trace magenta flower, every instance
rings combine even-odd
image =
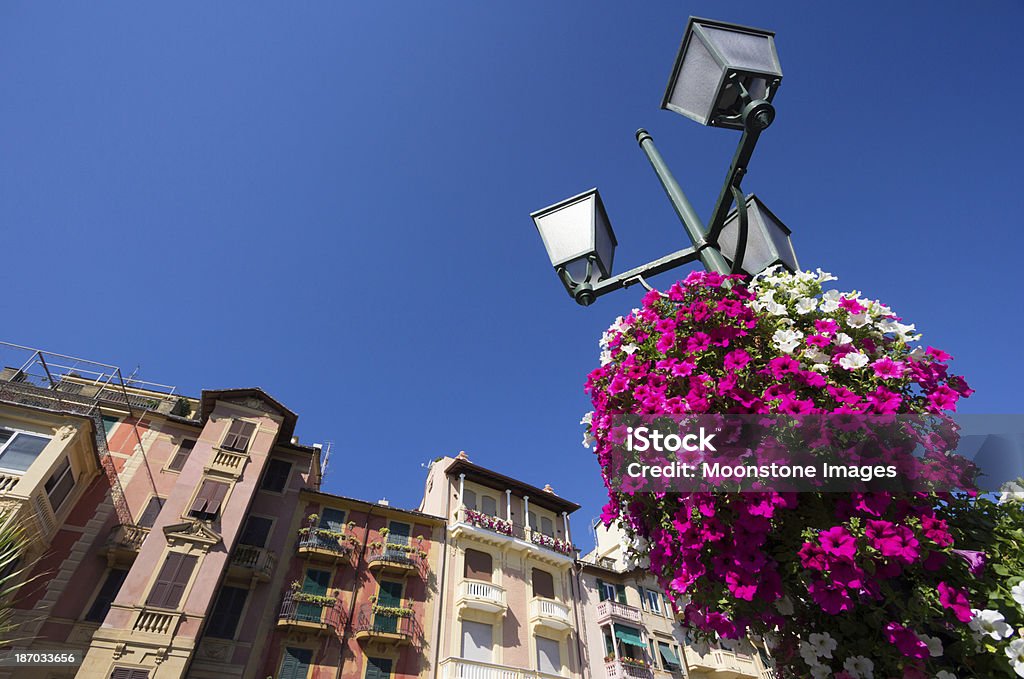
[[[903,656],[913,658],[925,658],[929,657],[929,651],[927,646],[915,633],[904,626],[894,622],[890,622],[885,628],[886,639],[897,647],[897,649]]]
[[[864,306],[860,304],[857,300],[843,296],[838,305],[852,315],[859,314],[866,310]]]
[[[964,591],[953,587],[944,582],[940,582],[937,588],[939,595],[940,604],[944,609],[952,610],[957,619],[964,623],[970,623],[974,616],[970,603]]]
[[[750,355],[742,349],[735,349],[724,356],[724,368],[730,372],[735,372],[743,369],[750,361]]]
[[[897,379],[903,376],[904,370],[904,364],[899,361],[894,361],[888,357],[884,357],[873,362],[871,365],[876,376],[882,379]]]
[[[974,575],[979,575],[984,571],[986,556],[984,552],[970,550],[952,549],[952,553],[956,554],[965,560],[969,567],[969,572]]]
[[[819,533],[819,538],[822,549],[825,553],[846,559],[852,559],[856,553],[856,542],[852,535],[844,527],[838,526]]]

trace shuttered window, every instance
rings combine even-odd
[[[480,506],[482,512],[491,516],[497,516],[497,501],[492,497],[484,495],[480,499],[481,503]]]
[[[233,587],[223,587],[219,593],[207,627],[207,635],[211,637],[227,639],[233,638],[247,598],[248,589]]]
[[[410,541],[411,525],[400,522],[391,521],[388,526],[389,530],[389,534],[387,540],[388,544],[404,545],[408,545]]]
[[[152,527],[162,508],[164,500],[157,496],[152,496],[149,500],[145,508],[137,521],[137,525],[148,528]]]
[[[69,459],[65,457],[58,466],[46,482],[44,487],[53,510],[56,512],[72,489],[75,483]]]
[[[291,463],[283,460],[275,459],[271,459],[268,463],[261,486],[262,490],[268,490],[274,492],[282,492],[286,486],[292,467]]]
[[[278,675],[278,679],[306,679],[312,660],[313,650],[288,647],[285,650],[280,669]]]
[[[168,465],[168,469],[174,471],[181,471],[183,468],[196,443],[194,440],[186,439],[181,442],[173,457]]]
[[[537,660],[537,668],[540,672],[553,675],[561,674],[562,666],[560,656],[560,646],[558,641],[540,636],[536,636]]]
[[[129,668],[119,667],[112,670],[110,677],[110,679],[148,679],[149,675],[149,670],[137,668]]]
[[[147,599],[146,606],[176,609],[198,560],[197,556],[171,552],[167,556]]]
[[[109,572],[103,584],[92,605],[85,616],[85,620],[93,622],[102,622],[105,618],[127,574],[127,570],[113,569]]]
[[[493,629],[491,625],[467,620],[462,620],[462,640],[461,657],[467,660],[482,662],[491,662],[493,658]]]
[[[248,448],[252,435],[255,430],[255,424],[241,420],[234,420],[231,425],[221,447],[225,449],[240,452],[245,452]]]
[[[471,549],[465,549],[465,564],[464,577],[469,579],[482,580],[488,582],[492,582],[493,567],[491,555],[482,551]]]
[[[555,599],[554,586],[552,574],[541,569],[532,568],[533,594],[536,597],[542,597],[550,599]]]
[[[464,497],[462,499],[462,504],[466,507],[470,509],[477,509],[477,500],[476,493],[472,490],[466,489],[464,493]]]
[[[202,484],[189,510],[189,515],[199,519],[210,520],[215,518],[228,489],[228,484],[222,482],[205,479]]]
[[[251,516],[247,519],[239,539],[239,544],[254,546],[262,548],[266,546],[266,542],[272,525],[272,519],[263,517]]]
[[[369,657],[367,660],[367,666],[365,679],[389,679],[392,668],[392,659]]]
[[[597,586],[599,594],[599,601],[612,600],[617,600],[617,590],[620,586],[597,579]],[[624,589],[623,591],[623,598],[624,596]]]

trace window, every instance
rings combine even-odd
[[[538,530],[539,526],[537,516],[535,512],[531,511],[528,514],[528,519],[529,527],[533,530]]]
[[[102,415],[102,420],[106,436],[109,440],[110,435],[112,431],[119,421],[118,417],[106,415]]]
[[[228,432],[223,441],[221,447],[227,450],[239,452],[246,452],[255,429],[255,424],[241,420],[233,420]]]
[[[44,487],[53,510],[56,512],[62,504],[74,486],[74,479],[69,459],[68,457],[64,457],[62,461],[44,485]]]
[[[465,549],[465,564],[464,577],[468,579],[482,580],[488,582],[492,581],[493,568],[491,555],[482,551],[471,549]]]
[[[202,484],[188,512],[189,516],[204,520],[212,520],[216,517],[222,502],[228,490],[228,484],[221,482],[205,479]]]
[[[387,540],[388,544],[404,545],[408,545],[410,541],[410,535],[411,529],[410,525],[402,522],[391,521],[388,526],[389,530],[389,534]]]
[[[306,679],[312,661],[313,651],[308,649],[288,647],[284,649],[284,654],[278,675],[278,679]]]
[[[266,546],[266,542],[273,522],[271,518],[251,516],[247,518],[239,539],[239,544],[258,547],[262,548]]]
[[[493,657],[492,647],[493,643],[493,630],[492,625],[465,620],[462,623],[462,640],[461,657],[467,660],[483,662],[490,662]]]
[[[678,655],[675,649],[670,645],[664,642],[658,642],[658,646],[664,669],[671,672],[675,672],[681,670],[681,663]]]
[[[323,508],[320,514],[319,527],[333,531],[342,531],[345,527],[345,511],[333,508]]]
[[[85,616],[85,620],[93,622],[102,622],[109,611],[111,605],[122,585],[128,571],[119,569],[111,569],[108,573],[106,578],[91,606]]]
[[[25,472],[35,460],[50,441],[50,437],[4,429],[0,429],[0,468],[15,472]]]
[[[553,523],[551,519],[547,517],[540,517],[540,532],[550,537],[554,537]]]
[[[209,620],[206,632],[208,636],[225,639],[233,639],[249,590],[235,587],[223,587],[219,593]]]
[[[172,552],[168,554],[146,601],[146,606],[175,609],[179,603],[193,571],[198,560],[197,556]]]
[[[149,679],[149,669],[117,667],[111,672],[110,679]]]
[[[273,492],[282,492],[287,484],[292,467],[292,463],[279,459],[271,459],[268,463],[261,487],[263,490],[267,490]]]
[[[550,674],[560,674],[562,666],[560,656],[559,641],[540,636],[535,637],[537,649],[537,668],[539,672]]]
[[[495,498],[485,495],[481,497],[481,511],[486,514],[492,516],[497,516],[497,503]]]
[[[532,568],[533,596],[551,599],[555,599],[553,577],[551,573],[537,568]]]
[[[603,581],[599,579],[597,582],[599,597],[599,601],[612,600],[616,600],[618,597],[617,585]]]
[[[477,501],[476,494],[473,490],[466,489],[462,500],[462,504],[466,507],[470,509],[477,509]]]
[[[646,597],[647,608],[653,613],[660,615],[662,614],[661,605],[661,598],[658,592],[653,590],[642,590],[642,592]]]
[[[181,471],[196,444],[196,440],[184,439],[179,445],[167,468],[173,471]]]
[[[163,506],[164,499],[157,496],[152,496],[149,500],[145,508],[136,523],[139,526],[151,529]]]
[[[389,679],[392,668],[392,659],[369,657],[367,660],[367,667],[365,675],[365,679]]]

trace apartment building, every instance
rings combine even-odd
[[[675,612],[651,573],[641,568],[627,568],[623,547],[624,535],[620,529],[597,524],[594,528],[596,545],[594,549],[579,560],[582,624],[586,640],[588,677],[595,679],[737,679],[753,678],[768,679],[774,676],[760,655],[747,643],[734,650],[714,646],[706,653],[699,653],[683,627],[677,622]]]
[[[472,463],[464,452],[455,457],[442,457],[431,463],[420,511],[446,517],[448,539],[439,590],[440,621],[437,653],[438,679],[521,679],[527,677],[555,677],[578,678],[582,676],[582,639],[579,634],[578,594],[573,571],[576,553],[572,544],[569,517],[580,506],[557,496],[549,486],[541,489]]]

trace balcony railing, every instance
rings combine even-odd
[[[420,548],[410,545],[390,543],[374,543],[370,545],[367,556],[368,569],[379,570],[401,573],[419,573],[423,565],[423,560]]]
[[[0,472],[0,495],[5,494],[12,491],[20,479],[22,475],[11,472]]]
[[[340,601],[336,598],[331,602],[326,601],[324,597],[314,597],[302,592],[288,591],[284,596],[278,618],[278,626],[295,626],[323,631],[338,630],[344,628],[345,614]]]
[[[559,676],[530,669],[517,668],[490,663],[468,660],[460,658],[448,658],[440,663],[441,679],[553,679]]]
[[[571,543],[545,534],[535,528],[529,528],[498,517],[465,507],[459,507],[456,516],[456,524],[460,523],[484,530],[497,536],[524,542],[523,548],[533,545],[547,549],[571,558],[578,551]]]
[[[653,670],[645,664],[633,663],[621,659],[617,660],[606,661],[605,666],[608,679],[653,679]]]
[[[464,580],[460,583],[456,605],[460,608],[470,608],[487,613],[503,613],[508,609],[505,588],[487,582],[472,580]]]
[[[576,550],[574,546],[569,542],[549,536],[536,530],[530,532],[532,542],[542,547],[558,552],[567,556],[571,556],[575,554]]]
[[[308,526],[301,529],[297,546],[299,553],[311,556],[320,555],[337,560],[350,558],[354,548],[353,538],[349,535],[339,531],[333,531],[325,528]]]
[[[396,607],[380,606],[375,604],[363,606],[353,628],[354,635],[357,640],[368,639],[393,641],[397,643],[407,643],[412,640],[415,622],[412,609],[400,606]]]
[[[249,571],[259,580],[268,581],[276,564],[277,558],[274,552],[253,545],[238,545],[235,549],[230,566],[236,570]]]
[[[572,625],[571,612],[568,606],[547,598],[535,597],[530,601],[530,621],[559,631],[569,629]]]
[[[642,614],[640,610],[634,607],[611,600],[607,600],[599,603],[597,607],[597,621],[599,625],[612,621],[613,619],[625,621],[637,624],[642,624]]]
[[[706,654],[702,655],[698,653],[692,647],[686,647],[685,652],[687,665],[692,668],[709,670],[718,673],[722,676],[733,675],[739,676],[758,677],[759,672],[757,664],[751,655],[722,649],[712,649]]]

